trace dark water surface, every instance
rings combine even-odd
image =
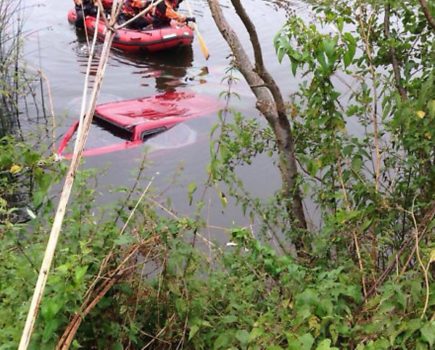
[[[229,63],[229,49],[215,26],[206,2],[202,0],[190,0],[201,33],[209,49],[211,56],[207,62],[203,57],[195,38],[192,48],[150,55],[134,56],[112,51],[100,96],[99,103],[153,95],[168,90],[191,91],[218,99],[219,93],[227,89],[222,80]],[[217,113],[183,123],[166,132],[154,137],[143,145],[134,149],[87,158],[85,166],[99,169],[98,190],[101,194],[98,202],[109,203],[117,196],[110,190],[119,186],[130,187],[134,182],[138,167],[148,150],[148,159],[152,164],[145,170],[148,179],[155,176],[154,185],[160,190],[166,190],[160,199],[171,197],[175,212],[187,216],[195,210],[187,205],[187,184],[196,182],[202,194],[201,185],[207,178],[206,168],[209,160],[209,136],[211,128],[217,121]],[[87,60],[87,48],[83,35],[67,22],[66,15],[73,4],[73,0],[26,0],[27,13],[26,28],[28,33],[26,47],[26,59],[34,69],[42,69],[50,82],[57,124],[56,137],[60,137],[71,123],[77,118],[80,106]],[[271,39],[285,22],[285,11],[276,4],[284,3],[304,12],[307,7],[297,2],[279,1],[243,0],[258,30],[262,41],[265,61],[272,74],[278,81],[284,94],[290,94],[297,87],[287,64],[280,65],[277,61]],[[252,166],[240,169],[240,174],[253,194],[264,197],[269,195],[281,185],[279,175],[269,159],[261,158]],[[228,226],[235,221],[241,225],[249,223],[237,210],[230,206],[223,214],[220,202],[213,190],[208,190],[206,215],[211,225]],[[232,107],[251,117],[258,116],[253,96],[242,79],[235,88],[241,96],[240,100],[233,99]],[[90,147],[118,141],[114,136],[94,126],[88,141]],[[243,42],[247,42],[247,38],[228,1],[221,1],[222,5],[229,21],[240,34]],[[186,7],[181,4],[181,11],[187,13]],[[140,186],[147,186],[147,179]],[[176,173],[182,167],[182,172]]]

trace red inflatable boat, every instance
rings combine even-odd
[[[97,105],[93,119],[98,123],[109,124],[113,128],[127,135],[128,141],[91,149],[84,151],[85,156],[97,155],[130,148],[135,147],[141,144],[151,135],[165,131],[182,122],[190,119],[208,115],[219,109],[219,102],[205,96],[199,96],[192,92],[168,92],[155,96]],[[79,123],[77,120],[68,130],[61,141],[57,151],[58,156],[62,158],[70,158],[71,154],[62,154],[78,127]]]
[[[193,38],[193,31],[188,25],[184,24],[173,23],[169,26],[160,28],[144,30],[122,29],[117,30],[112,46],[121,50],[128,52],[137,52],[144,51],[153,52],[175,48],[181,46],[186,46],[191,45]],[[85,19],[85,27],[92,34],[97,27],[98,37],[101,41],[104,39],[106,28],[104,23],[101,19],[97,25],[96,18],[88,15]],[[74,25],[77,17],[74,8],[68,12],[68,21]]]

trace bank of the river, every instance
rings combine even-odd
[[[262,118],[245,119],[236,114],[215,130],[220,133],[219,148],[211,160],[212,192],[225,191],[218,200],[205,198],[203,211],[192,220],[190,203],[202,195],[201,184],[192,199],[187,195],[206,178],[210,144],[205,136],[182,148],[162,147],[164,135],[170,135],[169,143],[184,132],[190,135],[207,135],[213,123],[203,117],[151,140],[156,149],[149,154],[153,164],[139,177],[135,188],[130,187],[143,157],[141,149],[88,160],[86,167],[95,166],[98,174],[82,170],[75,177],[75,185],[44,293],[37,317],[34,332],[21,338],[33,349],[96,349],[335,350],[433,349],[435,342],[435,290],[433,270],[435,259],[435,165],[435,78],[432,61],[434,37],[432,17],[426,10],[426,1],[374,2],[339,0],[318,8],[315,26],[293,12],[275,41],[279,58],[289,62],[301,85],[279,114],[274,108],[265,110],[273,127],[265,130]],[[40,208],[27,223],[16,223],[3,197],[0,202],[0,350],[15,349],[20,338],[37,276],[47,277],[47,264],[40,268],[54,212],[47,189],[55,177],[63,175],[58,164],[42,158],[27,145],[6,140],[1,143],[0,164],[1,189],[14,193],[21,188],[21,178],[32,174],[32,204]],[[181,77],[161,67],[157,70],[142,61],[115,55],[110,61],[107,98],[126,98],[131,81],[142,82],[141,88],[155,94],[160,89],[190,89],[212,96],[221,86],[222,69],[216,62],[202,78],[184,79],[203,66],[196,47]],[[265,201],[251,197],[270,193],[279,184],[276,168],[257,154],[276,154],[278,149],[282,158],[297,163],[292,169],[282,162],[283,189]],[[65,38],[37,51],[41,57],[51,52],[58,52],[60,61],[53,59],[53,67],[71,68],[78,56],[61,54]],[[304,225],[314,210],[300,206],[298,195],[317,204],[320,225]],[[235,219],[228,232],[232,244],[216,244],[215,224],[229,225]],[[256,112],[250,94],[242,86],[240,108],[251,118]],[[269,21],[257,10],[273,9],[270,2],[253,1],[252,16]],[[261,225],[246,225],[238,213],[244,209],[254,212]],[[262,107],[283,107],[276,93],[264,96]],[[220,216],[220,204],[230,200],[233,195],[239,200],[237,213],[232,205]],[[116,195],[124,201],[100,215],[101,203],[111,203]],[[263,74],[264,84],[254,86],[257,91],[274,90],[269,78]],[[65,94],[68,89],[51,71],[49,79]],[[266,64],[277,75],[273,51],[268,51]],[[225,49],[225,44],[206,27],[205,32]],[[91,140],[100,142],[104,132],[97,128]],[[77,106],[73,96],[60,97],[70,106]],[[215,15],[221,10],[216,1],[208,0]],[[108,189],[123,184],[124,189],[110,196]],[[361,134],[353,131],[353,121],[363,126]],[[243,176],[248,194],[235,174]],[[286,70],[278,79],[280,83],[291,73]],[[74,119],[65,114],[65,122],[58,131]],[[275,237],[275,247],[262,238]],[[230,2],[223,9],[232,18]],[[183,161],[182,173],[173,171]],[[167,199],[174,198],[175,213]],[[83,50],[73,39],[71,47]],[[226,53],[214,59],[224,62]],[[42,32],[49,38],[55,30]],[[285,97],[290,86],[283,84]],[[337,82],[338,71],[344,78]],[[350,90],[343,94],[343,84]],[[152,176],[157,178],[147,187]]]

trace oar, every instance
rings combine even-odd
[[[209,51],[202,36],[199,31],[197,24],[194,22],[193,21],[193,25],[200,47],[201,51],[206,60],[210,57]],[[192,9],[188,0],[185,1],[185,2],[189,12],[190,16],[193,17],[193,14]]]

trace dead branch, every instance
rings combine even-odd
[[[95,307],[113,286],[121,280],[132,274],[136,269],[138,265],[131,264],[132,259],[136,257],[139,252],[144,250],[155,253],[153,254],[147,254],[148,259],[141,262],[141,265],[156,258],[159,253],[158,244],[159,240],[159,236],[154,236],[144,242],[135,245],[129,248],[121,262],[116,268],[104,274],[98,274],[91,286],[92,289],[88,290],[86,299],[81,306],[79,311],[75,313],[58,342],[56,346],[56,350],[68,350],[83,320]],[[107,268],[106,259],[104,259],[102,265]],[[111,251],[108,256],[113,257],[113,252]]]

